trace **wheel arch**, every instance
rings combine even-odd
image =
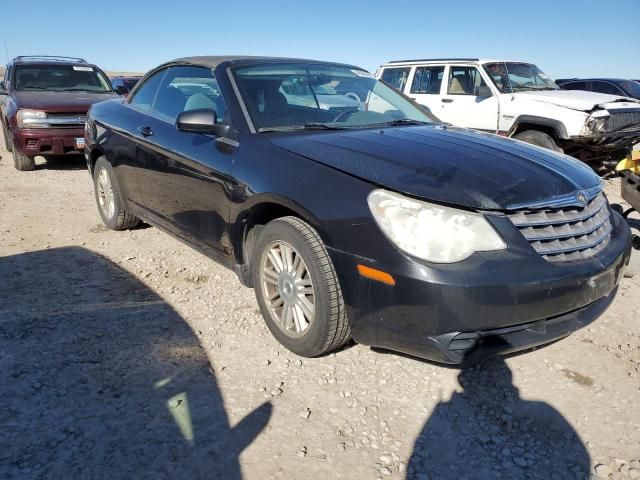
[[[537,130],[548,134],[555,140],[565,140],[569,138],[564,124],[558,120],[549,118],[530,115],[521,115],[516,118],[513,125],[509,131],[508,136],[512,137],[526,130]]]
[[[246,205],[232,222],[232,240],[236,263],[241,266],[246,264],[245,257],[246,240],[249,233],[254,227],[266,224],[274,219],[290,216],[299,218],[313,227],[326,245],[330,245],[330,241],[326,232],[322,227],[320,221],[308,210],[292,199],[276,194],[259,194],[252,197],[250,204]]]
[[[95,146],[91,148],[88,160],[87,160],[89,171],[92,175],[93,174],[94,168],[97,161],[99,157],[105,156],[106,158],[106,155],[104,151],[99,147]]]

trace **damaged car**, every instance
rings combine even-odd
[[[379,68],[377,76],[427,108],[440,119],[453,125],[481,130],[509,137],[552,150],[565,153],[588,163],[595,168],[612,168],[628,155],[634,144],[640,142],[640,100],[595,92],[560,89],[553,80],[535,65],[531,63],[465,58],[391,61]]]
[[[142,220],[156,226],[235,272],[243,285],[253,288],[265,323],[279,343],[299,355],[313,357],[335,350],[352,338],[363,344],[391,349],[442,362],[459,364],[555,341],[596,320],[611,304],[630,254],[631,237],[628,225],[609,205],[600,178],[584,164],[566,156],[506,138],[444,124],[408,99],[358,66],[298,59],[235,56],[182,58],[153,68],[136,86],[128,97],[94,104],[87,115],[85,154],[100,216],[108,229],[131,229]],[[317,97],[329,88],[337,92],[330,109]],[[284,95],[282,85],[297,85],[296,96]],[[195,84],[215,86],[207,91],[192,88]]]

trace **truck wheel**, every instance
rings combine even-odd
[[[27,156],[19,152],[13,147],[12,152],[15,168],[20,171],[31,171],[35,169],[35,161],[34,157]]]
[[[12,152],[13,147],[9,136],[9,132],[4,124],[3,125],[3,134],[5,146],[5,148],[8,152]]]
[[[553,138],[549,135],[543,132],[534,130],[526,130],[514,136],[515,139],[544,148],[561,153],[564,151],[558,146]]]
[[[139,219],[126,211],[123,205],[111,164],[103,156],[98,159],[95,165],[94,172],[94,188],[95,196],[99,212],[103,222],[107,228],[114,230],[121,230],[130,229],[138,225]]]
[[[350,338],[351,334],[340,286],[333,264],[317,232],[307,223],[296,217],[282,217],[267,224],[259,232],[252,254],[252,272],[254,288],[261,312],[270,331],[283,346],[300,356],[313,357],[318,356],[340,347]]]

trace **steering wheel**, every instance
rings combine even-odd
[[[354,92],[348,92],[344,94],[344,96],[352,99],[358,102],[358,103],[362,103],[360,97]]]
[[[349,115],[358,111],[360,109],[356,107],[352,107],[347,109],[342,112],[331,121],[331,123],[337,123],[339,119],[348,114]]]

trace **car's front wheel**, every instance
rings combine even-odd
[[[139,219],[128,212],[124,207],[118,188],[115,176],[111,165],[104,157],[100,157],[96,162],[94,169],[94,189],[96,201],[100,215],[104,223],[109,229],[116,230],[123,230],[133,228],[139,223]]]
[[[31,171],[35,169],[35,158],[32,156],[28,156],[21,153],[16,148],[12,146],[12,152],[14,163],[15,168],[20,171]]]
[[[312,357],[324,354],[343,345],[351,335],[339,281],[332,262],[318,233],[307,223],[296,217],[283,217],[270,222],[261,229],[252,249],[252,267],[253,283],[261,312],[270,331],[283,346],[301,356]]]
[[[5,147],[8,152],[12,152],[12,145],[11,140],[9,136],[10,135],[8,130],[6,126],[4,124],[2,125]]]
[[[526,130],[512,137],[527,143],[548,149],[556,152],[563,153],[563,150],[557,144],[553,138],[549,135],[543,132],[534,130]]]

